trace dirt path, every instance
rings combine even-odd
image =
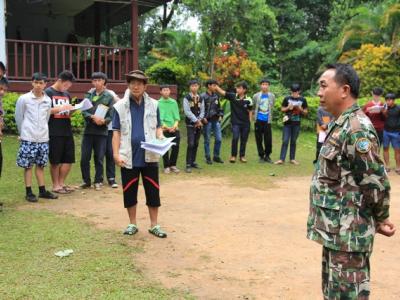
[[[134,237],[126,237],[144,247],[145,251],[136,255],[135,261],[139,263],[144,273],[158,280],[165,286],[189,291],[200,299],[321,299],[320,288],[320,275],[321,247],[305,238],[308,203],[308,190],[310,178],[289,178],[282,181],[276,180],[276,187],[265,191],[250,188],[234,187],[225,179],[211,181],[203,178],[179,180],[162,183],[162,206],[160,219],[163,226],[170,234],[166,240],[155,239],[147,233],[148,219],[147,211],[142,200],[139,206],[139,233]],[[91,191],[87,193],[77,192],[52,203],[35,206],[86,218],[100,227],[121,230],[127,225],[127,217],[122,205],[121,192],[106,188],[100,192]],[[390,239],[378,236],[376,240],[372,262],[372,299],[400,299],[400,231],[396,236]],[[392,219],[400,228],[400,177],[392,175]],[[139,198],[144,199],[142,190]]]

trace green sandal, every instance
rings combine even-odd
[[[137,233],[138,231],[138,229],[136,225],[134,224],[129,224],[123,233],[125,235],[133,235]]]
[[[166,238],[167,236],[167,232],[166,234],[163,230],[162,232],[160,225],[157,225],[153,227],[154,228],[149,229],[149,233],[150,233],[159,238]]]

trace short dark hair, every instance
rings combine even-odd
[[[42,81],[47,82],[48,80],[47,76],[45,74],[38,72],[34,73],[33,73],[32,77],[32,81]]]
[[[91,77],[92,81],[94,79],[102,79],[106,82],[104,83],[107,83],[108,78],[106,74],[102,72],[96,72],[92,73]]]
[[[248,89],[248,85],[246,81],[241,81],[237,83],[236,86],[237,87],[241,87],[247,91]]]
[[[8,81],[6,77],[2,77],[0,80],[0,84],[1,86],[5,86],[8,87]]]
[[[191,80],[188,82],[189,87],[190,86],[194,84],[196,84],[200,85],[200,84],[199,80],[195,79]]]
[[[1,60],[0,63],[0,68],[4,73],[6,70],[6,69],[5,65]]]
[[[171,89],[170,88],[170,86],[166,84],[161,84],[160,87],[160,91],[165,88]]]
[[[386,94],[385,99],[388,100],[386,99],[391,99],[395,100],[396,99],[396,95],[393,93],[390,93]]]
[[[372,91],[373,95],[380,96],[382,95],[384,91],[383,90],[381,87],[376,87],[372,89]]]
[[[290,88],[291,92],[298,92],[302,89],[301,88],[300,84],[297,83],[293,83]]]
[[[261,86],[262,83],[266,83],[270,84],[270,80],[266,78],[262,78],[259,83]]]
[[[338,84],[343,85],[349,85],[350,89],[350,93],[354,98],[358,98],[360,89],[360,80],[358,74],[350,64],[345,64],[338,63],[334,64],[329,64],[325,67],[328,69],[333,69],[335,70],[335,74],[334,79]]]
[[[75,81],[75,77],[73,73],[72,72],[68,70],[65,70],[60,73],[59,73],[57,78],[62,81],[68,81],[73,82]]]
[[[206,81],[205,86],[208,87],[210,85],[214,84],[218,84],[216,80],[214,79],[210,79]]]

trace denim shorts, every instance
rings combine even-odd
[[[384,130],[383,135],[383,146],[384,148],[388,148],[390,145],[391,144],[394,149],[400,149],[400,132],[391,132]]]
[[[26,141],[21,141],[21,142],[17,157],[17,165],[25,169],[30,168],[35,164],[40,167],[45,167],[48,161],[49,146],[47,142],[43,143],[39,143]]]

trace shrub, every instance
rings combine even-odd
[[[365,44],[359,49],[345,52],[340,59],[341,61],[346,62],[350,61],[354,68],[358,73],[362,82],[361,87],[361,95],[365,96],[370,95],[372,89],[377,86],[384,88],[385,93],[391,92],[400,93],[400,60],[397,56],[391,55],[391,48],[383,45],[379,46],[375,46],[371,44]]]
[[[3,98],[4,120],[4,132],[16,134],[17,132],[17,128],[14,116],[15,114],[15,109],[16,103],[20,95],[18,93],[8,92]]]
[[[150,77],[150,82],[158,84],[178,84],[178,95],[181,95],[187,88],[187,82],[191,79],[192,73],[192,69],[190,65],[186,65],[180,64],[176,58],[169,58],[161,61],[153,65],[146,70],[146,74]]]

